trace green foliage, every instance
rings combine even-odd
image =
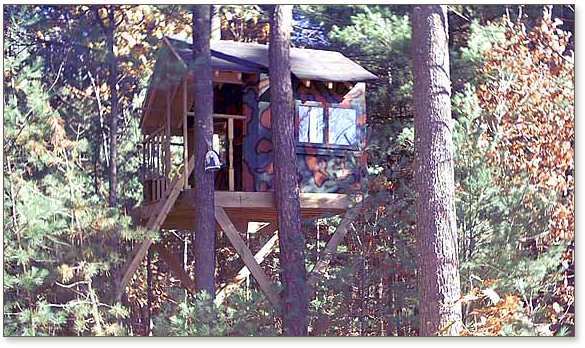
[[[380,79],[369,84],[368,103],[369,124],[377,123],[378,118],[385,118],[404,114],[403,108],[411,104],[413,82],[410,65],[410,45],[411,29],[408,15],[397,15],[388,8],[383,6],[363,6],[356,9],[355,14],[350,17],[350,22],[345,26],[332,25],[329,37],[334,45],[351,58],[356,60],[379,77]]]
[[[550,218],[550,208],[554,202],[542,199],[538,201],[531,200],[531,204],[527,204],[527,197],[534,196],[535,188],[526,180],[521,186],[503,187],[493,179],[499,170],[485,161],[488,151],[494,148],[494,144],[485,141],[482,135],[488,129],[481,121],[482,112],[474,90],[470,85],[463,92],[453,97],[454,111],[460,115],[454,128],[454,141],[456,145],[456,206],[459,232],[460,270],[464,294],[489,284],[502,294],[517,294],[524,302],[526,309],[519,311],[518,323],[503,326],[499,335],[538,334],[532,329],[527,329],[538,324],[542,326],[548,321],[546,314],[546,304],[551,302],[551,291],[559,277],[557,270],[566,245],[561,244],[552,246],[543,251],[535,251],[527,241],[534,240],[547,232]],[[477,323],[468,322],[471,328]],[[466,306],[469,313],[472,305]]]
[[[94,194],[84,158],[87,154],[86,143],[67,124],[61,113],[51,106],[52,97],[61,92],[57,85],[47,86],[43,80],[43,61],[39,58],[32,60],[24,50],[19,56],[6,56],[5,82],[4,203],[4,266],[5,276],[4,289],[5,331],[6,335],[120,334],[124,331],[114,322],[122,310],[119,304],[115,313],[108,312],[109,306],[100,299],[109,296],[108,287],[97,288],[94,284],[111,282],[111,271],[123,259],[116,248],[106,249],[104,245],[115,246],[120,232],[129,228],[129,219],[106,207]]]
[[[475,19],[470,26],[470,32],[466,47],[461,47],[461,59],[471,64],[470,68],[477,69],[484,59],[484,53],[495,45],[504,41],[505,39],[505,29],[500,25],[495,24],[481,25]]]
[[[224,305],[216,306],[206,292],[197,293],[193,298],[188,298],[181,302],[176,307],[166,306],[155,319],[155,336],[273,336],[278,333],[274,323],[275,314],[270,304],[266,302],[261,293],[255,291],[251,291],[248,298],[243,292],[237,292],[230,297],[230,301]]]
[[[505,41],[505,30],[503,26],[495,23],[489,23],[485,25],[481,25],[478,20],[473,20],[469,27],[469,36],[466,42],[466,46],[460,47],[460,50],[452,50],[451,57],[453,84],[457,86],[462,85],[464,90],[466,83],[476,84],[476,78],[485,78],[480,74],[476,74],[484,60],[485,53],[499,43]]]

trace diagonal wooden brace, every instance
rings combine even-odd
[[[252,253],[237,231],[224,209],[216,205],[215,210],[215,217],[218,224],[222,230],[223,230],[240,257],[258,283],[261,289],[275,308],[279,308],[280,304],[280,299],[271,282],[255,259]]]
[[[216,293],[215,300],[216,305],[222,304],[229,295],[238,289],[250,274],[250,269],[244,265],[237,273],[233,279]],[[260,229],[257,233],[261,231],[264,232],[271,232],[272,236],[268,240],[254,256],[254,258],[258,264],[262,264],[264,260],[272,251],[277,244],[278,240],[277,225],[272,223]]]
[[[337,252],[337,247],[346,235],[351,224],[358,215],[361,209],[363,203],[361,202],[354,207],[348,210],[331,238],[330,239],[323,250],[321,251],[319,260],[310,273],[307,280],[307,286],[311,295],[314,291],[314,288],[318,280],[322,275],[329,264],[333,256]]]
[[[167,216],[174,205],[183,187],[184,177],[189,177],[194,167],[194,156],[191,156],[186,168],[184,168],[182,173],[174,178],[170,186],[165,193],[162,200],[158,205],[145,226],[147,230],[153,230],[158,231],[164,222]],[[125,271],[118,286],[115,301],[120,301],[128,283],[142,262],[154,240],[148,238],[143,241],[125,267]]]

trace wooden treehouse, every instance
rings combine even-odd
[[[211,43],[214,97],[214,125],[213,148],[219,155],[222,166],[215,174],[215,212],[218,231],[227,237],[245,265],[241,272],[251,274],[272,304],[278,304],[278,296],[260,265],[261,260],[277,239],[277,216],[273,196],[273,156],[268,69],[268,45],[223,41]],[[364,152],[366,137],[365,81],[375,79],[374,75],[338,52],[291,48],[292,85],[296,102],[295,112],[289,119],[296,124],[298,177],[301,189],[301,208],[303,220],[342,214],[346,215],[323,251],[323,256],[310,274],[309,282],[314,282],[345,235],[349,224],[356,214],[348,194],[357,190],[366,171],[366,158]],[[141,124],[143,136],[143,159],[142,178],[145,200],[135,213],[141,224],[152,230],[195,230],[194,207],[198,202],[191,189],[196,178],[192,175],[194,144],[193,90],[195,77],[189,67],[192,59],[191,43],[164,37],[147,93]],[[265,223],[262,229],[274,236],[254,255],[243,238],[249,222]],[[123,290],[153,243],[148,239],[136,250],[119,288]],[[220,292],[216,296],[220,300],[226,295]],[[189,276],[178,274],[180,280]]]

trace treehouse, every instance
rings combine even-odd
[[[217,226],[227,236],[250,271],[273,303],[276,299],[259,265],[240,235],[250,221],[268,223],[265,227],[276,231],[276,210],[273,198],[273,150],[270,105],[268,45],[227,41],[211,42],[211,62],[213,70],[213,149],[218,155],[221,164],[215,174],[215,197]],[[365,81],[376,79],[374,75],[340,53],[331,51],[291,48],[290,54],[293,90],[296,106],[289,120],[295,124],[296,157],[301,195],[301,217],[308,219],[344,214],[351,204],[347,194],[358,189],[366,171],[366,116]],[[141,124],[143,136],[143,166],[141,175],[144,191],[144,201],[137,213],[139,221],[151,229],[195,230],[194,207],[197,203],[191,189],[196,179],[192,174],[195,136],[193,106],[194,77],[190,67],[192,60],[191,42],[164,37],[146,96]],[[145,241],[134,257],[122,284],[125,285],[150,246],[151,241]],[[342,223],[324,251],[333,252],[345,233],[347,223]]]

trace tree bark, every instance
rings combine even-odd
[[[118,201],[117,188],[117,144],[118,122],[118,96],[117,83],[118,75],[117,58],[114,51],[115,37],[115,9],[113,6],[108,9],[108,15],[109,23],[106,32],[106,37],[110,68],[109,85],[111,93],[110,135],[110,142],[109,189],[109,205],[112,207],[116,206]]]
[[[307,323],[308,301],[306,285],[306,271],[304,263],[304,251],[305,243],[301,228],[301,218],[294,135],[294,103],[291,82],[290,59],[290,33],[292,29],[292,5],[277,5],[272,9],[269,54],[269,61],[271,108],[274,151],[274,174],[275,197],[279,230],[279,239],[281,274],[281,278],[284,288],[282,310],[284,326],[284,334],[288,336],[302,336],[307,335]]]
[[[417,237],[420,307],[420,336],[441,335],[458,335],[462,329],[461,318],[459,266],[457,244],[457,233],[454,200],[454,183],[452,127],[450,100],[451,88],[450,84],[447,15],[446,6],[431,5],[414,7],[412,19],[414,64],[415,140],[416,163],[415,176],[416,192]]]
[[[195,144],[194,192],[196,231],[194,242],[196,281],[197,291],[206,291],[213,298],[215,294],[215,230],[214,199],[214,177],[212,172],[205,172],[205,153],[211,149],[213,130],[213,99],[212,76],[210,49],[210,30],[211,26],[210,5],[193,5],[193,64],[192,69],[195,82],[194,88]]]

